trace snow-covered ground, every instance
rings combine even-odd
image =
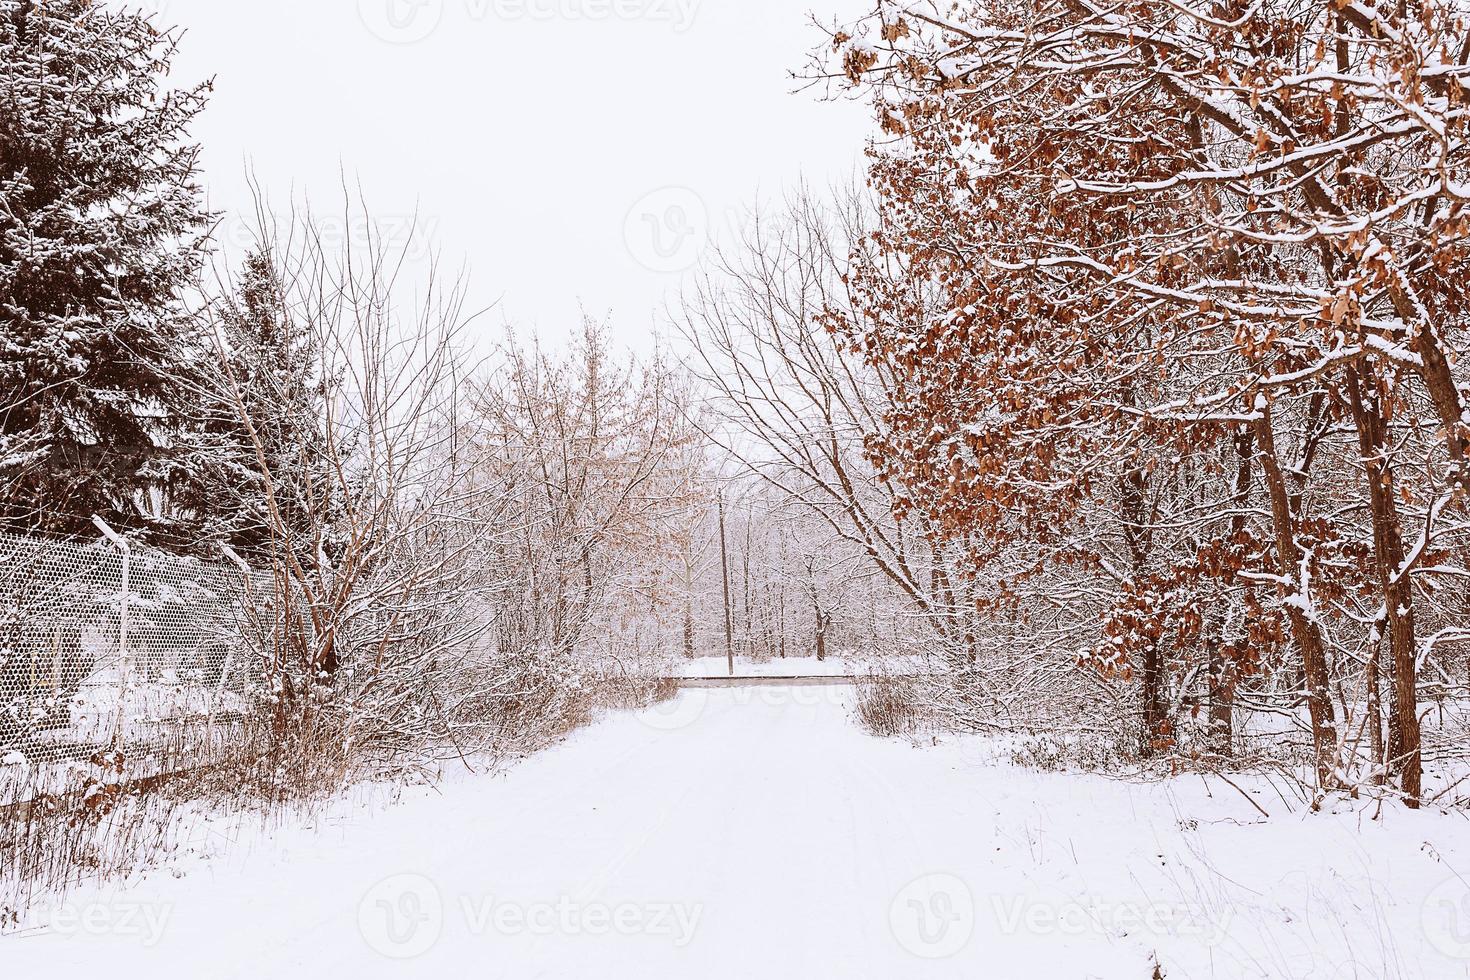
[[[922,747],[868,737],[851,722],[848,688],[690,690],[647,712],[611,716],[498,777],[451,771],[440,788],[409,791],[398,806],[347,807],[307,827],[245,832],[221,857],[186,859],[131,886],[78,893],[52,914],[49,925],[0,941],[0,974],[9,977],[394,977],[879,980],[1053,978],[1149,979],[1156,953],[1169,980],[1218,977],[1466,977],[1470,953],[1470,887],[1470,828],[1461,817],[1389,810],[1375,823],[1371,806],[1330,814],[1291,812],[1263,785],[1255,795],[1269,821],[1228,785],[1192,777],[1147,784],[1015,768],[996,758],[994,743],[969,739]]]

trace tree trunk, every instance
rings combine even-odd
[[[1140,712],[1142,721],[1141,752],[1146,757],[1165,747],[1170,737],[1164,693],[1164,652],[1157,644],[1151,644],[1145,653],[1141,675]],[[1133,575],[1137,578],[1144,574],[1149,548],[1147,533],[1147,481],[1143,469],[1137,468],[1125,474],[1120,484],[1124,538],[1129,550]]]
[[[683,651],[686,659],[692,659],[695,655],[695,622],[692,601],[686,599],[684,604],[683,621]]]
[[[1369,727],[1370,749],[1375,766],[1374,784],[1380,786],[1385,785],[1387,760],[1383,736],[1381,682],[1381,642],[1374,642],[1366,670],[1367,690],[1367,723]]]
[[[1147,758],[1168,747],[1171,734],[1163,694],[1163,652],[1157,644],[1150,644],[1145,653],[1142,675],[1142,693],[1143,735],[1142,754]]]
[[[1395,494],[1394,472],[1387,456],[1389,450],[1381,391],[1374,385],[1366,384],[1357,365],[1350,366],[1347,373],[1347,385],[1368,482],[1377,571],[1384,603],[1393,681],[1393,702],[1389,725],[1388,758],[1390,769],[1399,779],[1408,806],[1417,808],[1422,789],[1422,768],[1417,703],[1417,670],[1412,582],[1404,566],[1405,556]]]
[[[777,618],[779,657],[783,660],[787,658],[787,645],[785,611],[785,587],[784,582],[777,586]]]
[[[733,650],[733,625],[731,603],[730,578],[727,549],[725,516],[723,498],[723,492],[717,498],[720,551],[722,569],[725,643],[729,675],[734,677]]]
[[[1222,634],[1210,648],[1209,706],[1210,744],[1212,751],[1227,757],[1233,753],[1233,706],[1235,683],[1230,664],[1221,656],[1221,648],[1229,638],[1225,633],[1233,617],[1228,615],[1222,618],[1221,626]],[[1237,460],[1235,492],[1233,503],[1236,511],[1232,516],[1230,524],[1233,539],[1238,539],[1245,528],[1245,508],[1249,505],[1252,474],[1253,440],[1251,431],[1247,429],[1236,434],[1232,440]]]
[[[1338,748],[1335,712],[1330,699],[1326,650],[1318,624],[1305,607],[1307,597],[1298,593],[1285,595],[1285,605],[1293,639],[1302,660],[1319,787],[1325,790],[1335,788],[1337,782],[1334,771]],[[1255,422],[1256,439],[1271,506],[1278,564],[1277,573],[1284,581],[1296,580],[1303,556],[1296,540],[1297,518],[1293,511],[1289,490],[1277,456],[1269,404],[1262,400],[1259,405],[1259,417]]]
[[[815,618],[815,641],[816,659],[820,662],[824,661],[827,655],[826,642],[826,634],[829,617],[819,606],[814,604]]]

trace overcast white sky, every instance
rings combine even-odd
[[[580,305],[595,315],[611,310],[619,337],[642,349],[664,298],[709,235],[720,235],[756,197],[774,199],[803,176],[816,185],[849,178],[860,165],[867,117],[857,104],[824,102],[812,93],[795,94],[787,70],[803,66],[808,48],[822,40],[807,16],[854,15],[867,7],[866,0],[253,0],[148,0],[159,21],[187,29],[177,70],[181,79],[216,78],[213,102],[194,132],[202,143],[211,207],[236,213],[250,204],[245,175],[250,165],[278,206],[306,195],[323,211],[340,201],[340,173],[361,184],[377,218],[401,229],[413,212],[450,264],[469,263],[476,303],[504,302],[482,329],[494,333],[506,319],[551,341],[575,326]]]

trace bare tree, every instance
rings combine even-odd
[[[738,248],[722,253],[683,300],[676,319],[696,355],[701,380],[712,389],[710,437],[748,476],[760,481],[823,527],[831,540],[855,554],[905,600],[960,663],[975,659],[974,607],[966,584],[953,572],[920,515],[904,514],[894,488],[865,458],[866,440],[882,429],[890,401],[886,379],[840,345],[824,322],[828,312],[849,302],[842,279],[850,251],[860,243],[866,214],[860,197],[848,194],[836,208],[825,208],[804,192],[777,218],[757,216]]]
[[[700,508],[704,441],[687,421],[689,396],[677,372],[656,355],[650,364],[618,363],[611,353],[603,325],[588,320],[570,352],[559,358],[509,342],[501,370],[476,388],[474,419],[468,432],[478,455],[475,487],[514,503],[519,531],[502,542],[499,564],[517,576],[521,587],[511,615],[502,622],[501,642],[515,647],[545,644],[551,655],[563,661],[596,645],[609,659],[688,644],[688,623],[673,622],[689,616],[688,592],[680,587],[692,558],[691,518]]]
[[[279,421],[248,391],[223,322],[216,320],[218,399],[239,423],[254,457],[267,534],[251,558],[269,571],[248,630],[263,674],[274,751],[283,758],[345,768],[362,759],[400,762],[463,746],[464,726],[479,727],[488,719],[474,705],[482,686],[495,683],[496,665],[483,657],[479,640],[494,620],[499,571],[487,561],[494,539],[506,532],[504,506],[475,484],[472,448],[463,440],[466,383],[474,371],[464,333],[474,317],[465,310],[462,282],[443,280],[432,263],[416,302],[406,299],[402,285],[411,243],[389,244],[367,220],[362,239],[328,240],[304,208],[278,222],[258,197],[256,255],[269,265],[277,297],[270,307],[291,321],[289,332],[310,337],[319,389],[314,416],[290,427],[296,447],[278,446]]]

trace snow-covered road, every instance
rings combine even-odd
[[[1157,950],[1170,977],[1314,977],[1467,975],[1425,899],[1443,882],[1467,855],[1443,842],[1466,836],[1461,819],[1396,813],[1386,828],[1358,814],[1293,816],[1269,793],[1257,798],[1274,816],[1268,825],[1235,790],[1194,780],[1138,784],[1010,767],[979,739],[921,748],[865,736],[850,719],[851,688],[835,686],[683,691],[675,701],[648,712],[611,716],[497,777],[452,772],[439,789],[410,791],[397,806],[345,811],[314,826],[254,834],[219,858],[186,860],[127,888],[79,894],[57,911],[50,928],[0,941],[0,974],[7,977],[350,978],[399,977],[855,980],[1070,978],[1149,980]],[[1442,837],[1431,857],[1421,845]]]

